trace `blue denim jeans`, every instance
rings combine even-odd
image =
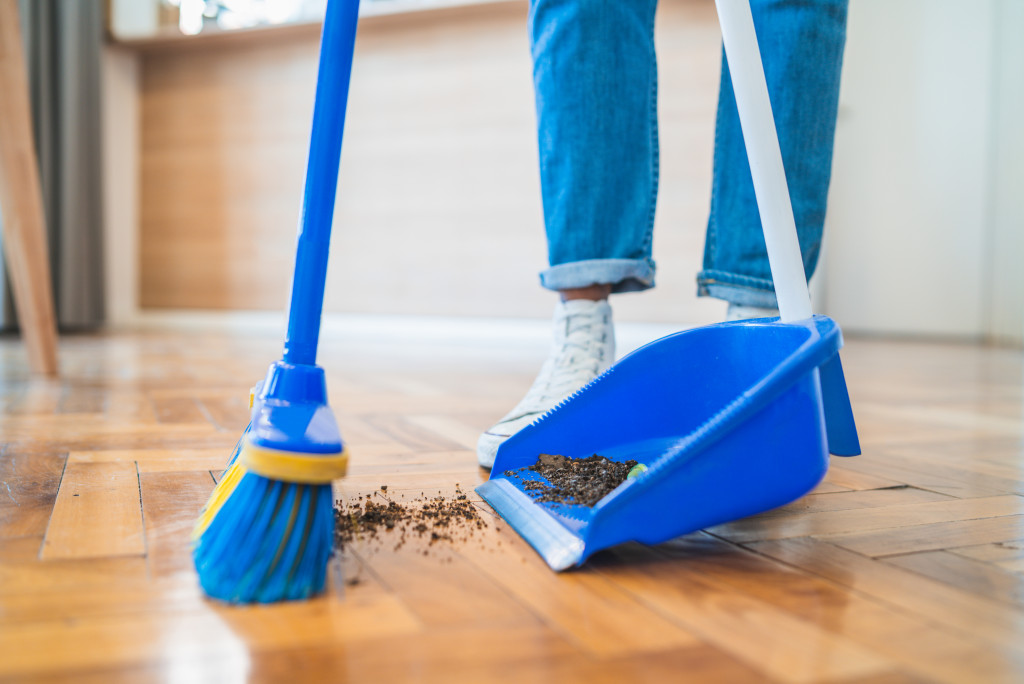
[[[654,286],[655,264],[652,258],[652,238],[659,174],[656,61],[653,35],[656,0],[530,0],[529,30],[533,57],[542,188],[550,267],[540,274],[542,286],[555,290],[610,283],[613,292],[638,291]],[[830,173],[848,0],[752,0],[751,4],[788,181],[807,277],[813,273],[819,255]],[[776,301],[728,68],[723,56],[714,150],[712,194],[702,271],[697,275],[698,295],[718,297],[739,305],[775,307]]]

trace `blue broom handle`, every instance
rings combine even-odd
[[[329,0],[322,30],[317,83],[309,154],[297,242],[295,268],[291,293],[288,328],[285,342],[283,360],[292,364],[315,364],[324,293],[344,123],[358,17],[359,0]]]

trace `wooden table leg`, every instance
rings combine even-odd
[[[28,80],[20,31],[17,0],[0,0],[0,209],[2,213],[4,250],[15,301],[32,371],[40,374],[53,375],[57,373],[57,338],[42,198],[30,111]]]

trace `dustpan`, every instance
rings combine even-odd
[[[513,436],[499,448],[490,479],[476,490],[557,571],[577,565],[599,550],[628,541],[656,544],[683,534],[781,506],[809,493],[826,474],[829,455],[852,456],[861,452],[839,355],[843,340],[838,325],[828,317],[812,314],[791,205],[748,0],[716,0],[781,316],[777,318],[723,323],[676,333],[638,349],[533,424]],[[633,458],[648,469],[625,482],[592,507],[533,499],[529,482],[544,477],[523,467],[534,464],[540,454],[560,454],[574,459],[599,454],[619,463]]]

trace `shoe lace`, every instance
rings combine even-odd
[[[599,335],[594,332],[594,326],[600,326],[603,331],[607,329],[606,315],[575,314],[562,316],[555,322],[558,328],[564,327],[564,335],[557,335],[550,354],[535,382],[524,399],[530,403],[547,404],[561,399],[596,377],[605,365],[606,333]]]

